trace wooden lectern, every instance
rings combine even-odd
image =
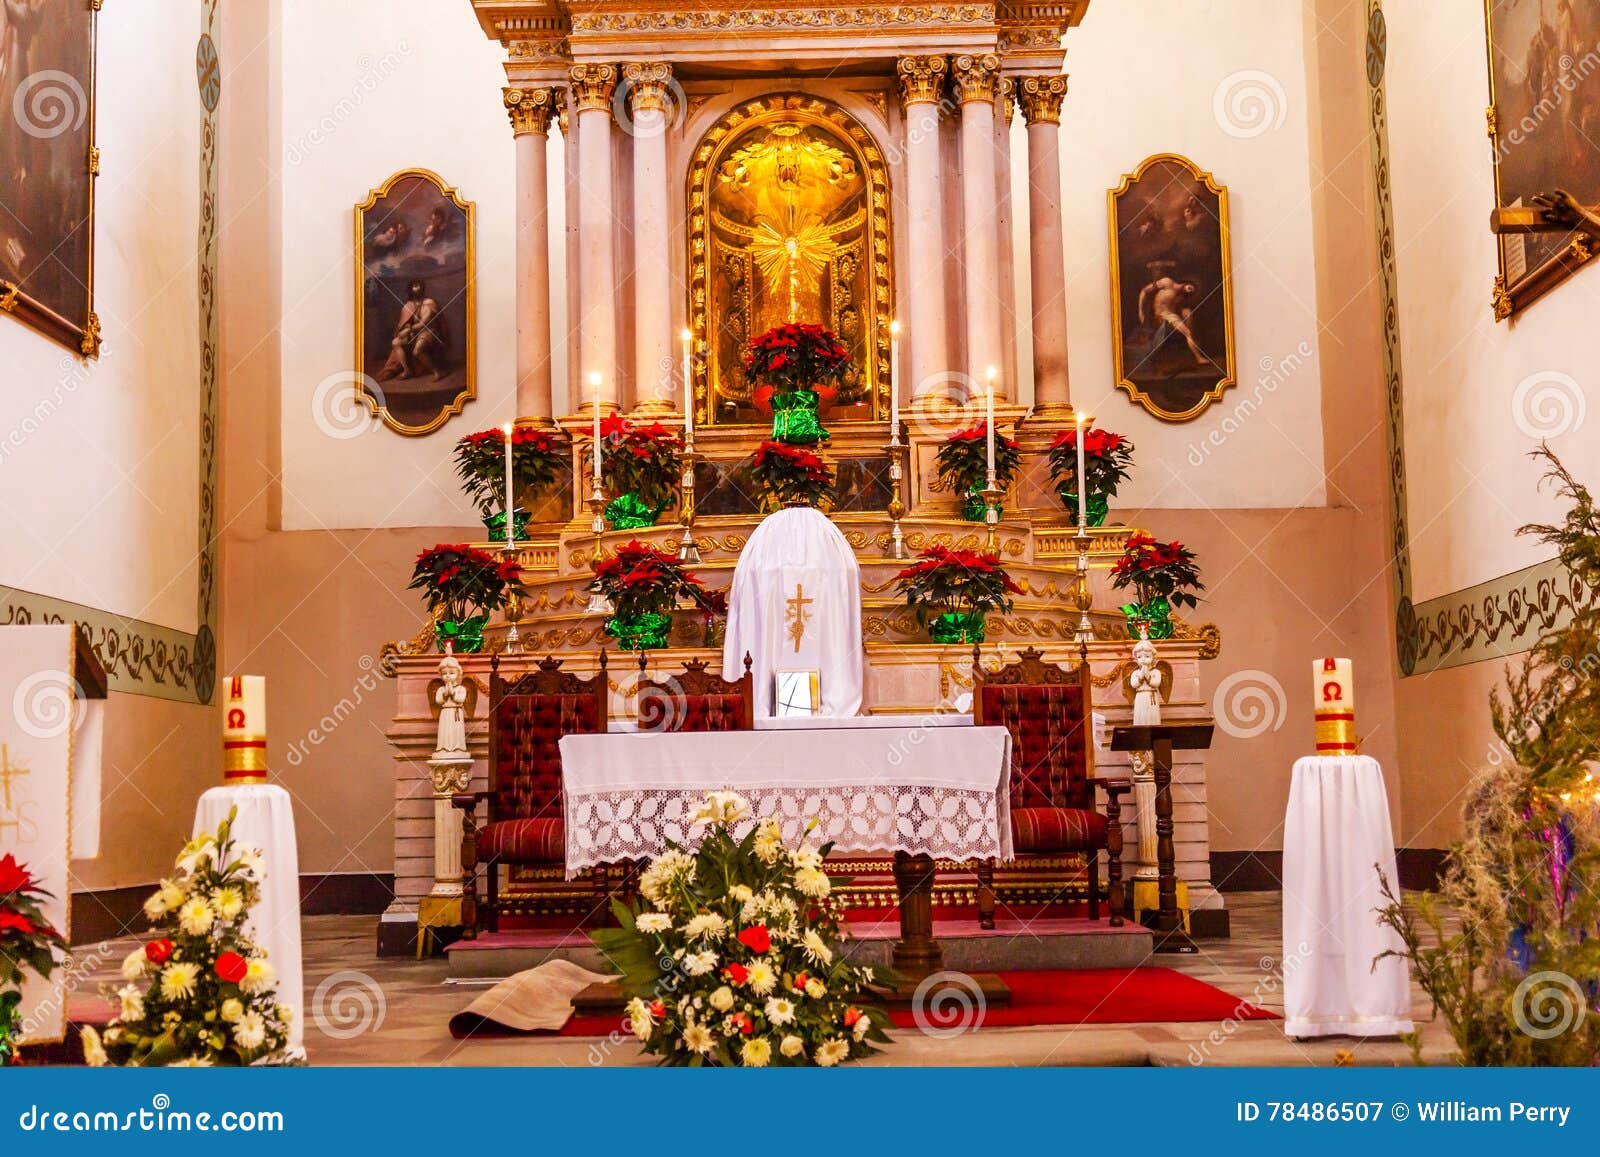
[[[1118,726],[1113,731],[1110,747],[1114,751],[1151,751],[1155,789],[1155,828],[1157,837],[1158,887],[1158,909],[1147,914],[1144,922],[1155,932],[1154,951],[1196,953],[1197,948],[1184,929],[1177,901],[1171,784],[1173,750],[1204,750],[1210,747],[1214,728],[1210,721],[1141,726]]]

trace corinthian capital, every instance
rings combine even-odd
[[[508,87],[503,90],[504,103],[515,135],[535,134],[547,136],[551,121],[556,112],[555,91],[549,88],[528,88]]]
[[[993,102],[997,89],[999,62],[995,54],[979,55],[960,55],[953,59],[953,76],[958,97],[961,102]]]
[[[1018,79],[1018,101],[1022,108],[1025,122],[1030,125],[1037,123],[1059,125],[1061,108],[1067,91],[1067,77],[1062,74],[1041,76],[1025,76]]]
[[[911,56],[898,58],[897,74],[902,102],[907,105],[918,103],[937,103],[940,99],[942,87],[949,68],[947,58],[940,56]]]
[[[571,88],[578,112],[595,109],[609,111],[617,80],[617,68],[611,64],[579,64],[572,67],[570,71]]]
[[[670,100],[667,90],[673,76],[671,64],[661,62],[642,63],[631,62],[623,65],[623,84],[628,96],[630,109],[635,113],[650,111],[669,112]]]

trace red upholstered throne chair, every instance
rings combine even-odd
[[[1012,735],[1009,801],[1014,851],[1019,864],[1031,857],[1083,853],[1086,859],[1089,918],[1098,920],[1101,898],[1112,901],[1111,925],[1120,926],[1122,831],[1120,821],[1121,796],[1132,789],[1131,780],[1095,778],[1091,678],[1087,663],[1070,671],[1043,661],[1041,651],[1025,648],[1017,661],[991,672],[983,670],[977,646],[973,649],[974,724],[1006,726]],[[980,925],[994,927],[994,860],[978,864]],[[1098,860],[1102,850],[1107,854],[1107,891],[1101,892]],[[1104,815],[1095,808],[1097,788],[1107,795]]]
[[[452,802],[463,811],[463,921],[465,938],[475,938],[480,921],[475,876],[480,863],[486,867],[487,921],[492,932],[499,929],[499,870],[501,866],[564,864],[563,786],[559,742],[564,735],[606,732],[609,712],[606,651],[600,650],[598,673],[586,680],[560,669],[563,661],[548,656],[533,670],[508,681],[499,674],[499,654],[492,657],[489,698],[488,791],[456,794]],[[596,908],[603,913],[608,907],[609,873],[596,870]],[[478,801],[487,801],[486,821],[480,826],[475,819]]]
[[[692,732],[754,730],[754,710],[752,660],[749,654],[744,655],[744,674],[739,679],[729,680],[708,673],[706,661],[686,660],[683,672],[667,676],[665,682],[654,682],[647,677],[647,653],[641,652],[638,659],[639,679],[637,688],[638,726],[641,732]]]

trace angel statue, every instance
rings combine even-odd
[[[454,757],[466,754],[468,750],[465,723],[465,707],[468,692],[463,682],[463,669],[453,653],[446,653],[438,668],[443,684],[435,693],[435,700],[439,708],[437,748],[434,754],[435,759]]]
[[[1157,664],[1157,650],[1154,643],[1149,639],[1147,627],[1141,623],[1139,639],[1132,648],[1135,669],[1130,676],[1130,686],[1134,693],[1132,712],[1133,726],[1155,726],[1161,724],[1161,687],[1163,675]]]

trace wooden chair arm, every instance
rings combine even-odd
[[[1109,796],[1116,796],[1124,794],[1132,790],[1133,785],[1131,779],[1117,778],[1091,777],[1086,781],[1093,787],[1098,787],[1105,791]]]
[[[463,792],[452,794],[451,801],[454,807],[470,814],[475,810],[477,804],[488,797],[488,792]]]

